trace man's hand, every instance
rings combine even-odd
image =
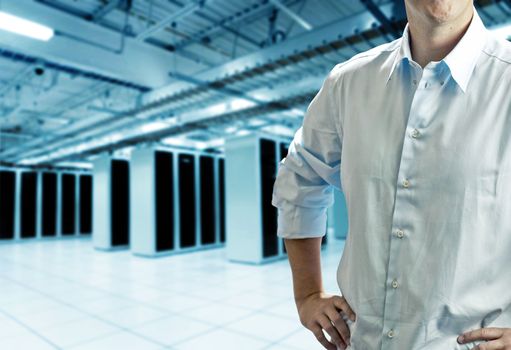
[[[478,345],[470,350],[511,350],[511,328],[495,328],[489,327],[487,328],[483,328],[467,332],[463,334],[458,337],[458,342],[462,344],[479,340],[486,340],[487,342]]]
[[[331,295],[322,292],[318,292],[310,295],[301,300],[296,301],[298,311],[301,323],[314,334],[319,342],[328,350],[335,350],[339,347],[344,350],[350,343],[350,334],[349,329],[341,313],[342,312],[353,321],[355,321],[355,315],[343,296]],[[323,329],[330,335],[330,341],[324,336]]]

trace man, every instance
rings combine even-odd
[[[292,271],[295,299],[301,322],[326,349],[347,348],[355,350],[390,349],[406,350],[511,349],[511,44],[494,37],[487,31],[470,0],[405,0],[408,22],[402,38],[360,54],[333,68],[307,110],[302,127],[296,133],[287,157],[280,163],[271,203],[279,208],[279,237],[284,238]],[[337,280],[342,296],[327,295],[323,290],[320,263],[320,241],[325,232],[327,207],[331,205],[333,186],[343,190],[348,210],[349,232],[337,273]]]

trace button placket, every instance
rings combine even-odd
[[[399,299],[402,297],[400,288],[401,284],[396,277],[401,275],[399,257],[399,253],[404,243],[402,240],[405,236],[404,225],[411,225],[406,217],[402,216],[405,207],[409,207],[410,195],[414,191],[416,186],[421,186],[414,182],[414,165],[415,153],[417,152],[416,143],[421,135],[419,128],[415,127],[419,121],[422,103],[428,100],[429,96],[436,86],[428,73],[425,74],[417,74],[418,80],[414,77],[411,84],[417,88],[413,96],[405,133],[398,174],[399,181],[396,190],[395,203],[392,221],[393,230],[390,235],[394,235],[399,239],[390,239],[389,254],[387,270],[387,281],[385,293],[384,312],[382,331],[383,340],[381,349],[392,349],[397,345],[395,344],[399,329],[399,325],[395,320],[399,319],[400,308],[399,307]]]

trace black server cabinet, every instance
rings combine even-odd
[[[280,160],[283,160],[287,155],[289,149],[288,144],[287,144],[283,142],[281,143],[280,144]],[[282,249],[284,253],[288,253],[287,252],[284,241],[283,239]]]
[[[72,235],[75,233],[76,211],[76,176],[73,174],[63,174],[61,178],[62,183],[61,188],[61,225],[62,235]]]
[[[129,245],[129,163],[125,160],[112,160],[111,167],[111,242],[112,246]]]
[[[36,213],[37,191],[37,172],[23,172],[21,175],[21,200],[20,225],[21,233],[20,231],[21,238],[31,238],[36,237]]]
[[[80,215],[80,234],[84,234],[86,235],[92,233],[92,183],[93,179],[91,175],[80,175],[79,180],[79,201],[80,205],[79,209]]]
[[[278,247],[277,224],[277,209],[271,204],[273,187],[276,177],[276,172],[277,168],[276,163],[276,145],[275,141],[267,139],[260,139],[260,160],[261,192],[262,231],[263,258],[278,255],[279,251]]]
[[[196,197],[195,188],[195,175],[194,156],[189,154],[180,154],[178,158],[179,174],[179,190],[180,220],[180,247],[183,248],[196,246],[196,218],[195,201]]]
[[[285,158],[287,155],[289,148],[287,143],[282,142],[281,144],[280,142],[280,158],[281,160]]]
[[[0,239],[14,239],[15,210],[15,194],[16,174],[12,171],[0,171]]]
[[[223,243],[225,242],[225,163],[223,158],[218,159],[218,171],[219,183],[218,187],[219,201],[219,216],[220,238],[220,242]]]
[[[200,186],[201,228],[201,244],[210,244],[215,243],[215,227],[216,223],[215,216],[215,191],[214,162],[214,157],[203,155],[199,157],[200,171]]]
[[[173,153],[169,152],[155,151],[155,198],[156,216],[155,220],[156,224],[156,252],[174,249],[174,194],[173,185],[174,181],[173,176]]]
[[[57,218],[57,173],[46,173],[46,172],[42,174],[42,237],[49,237],[56,236]]]

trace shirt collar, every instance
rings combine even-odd
[[[480,54],[485,45],[488,33],[482,21],[475,8],[472,20],[465,34],[451,52],[442,60],[448,67],[452,76],[463,92],[465,92]],[[396,53],[387,81],[389,80],[398,64],[405,59],[412,61],[411,51],[409,43],[409,25],[406,24],[399,48]]]

